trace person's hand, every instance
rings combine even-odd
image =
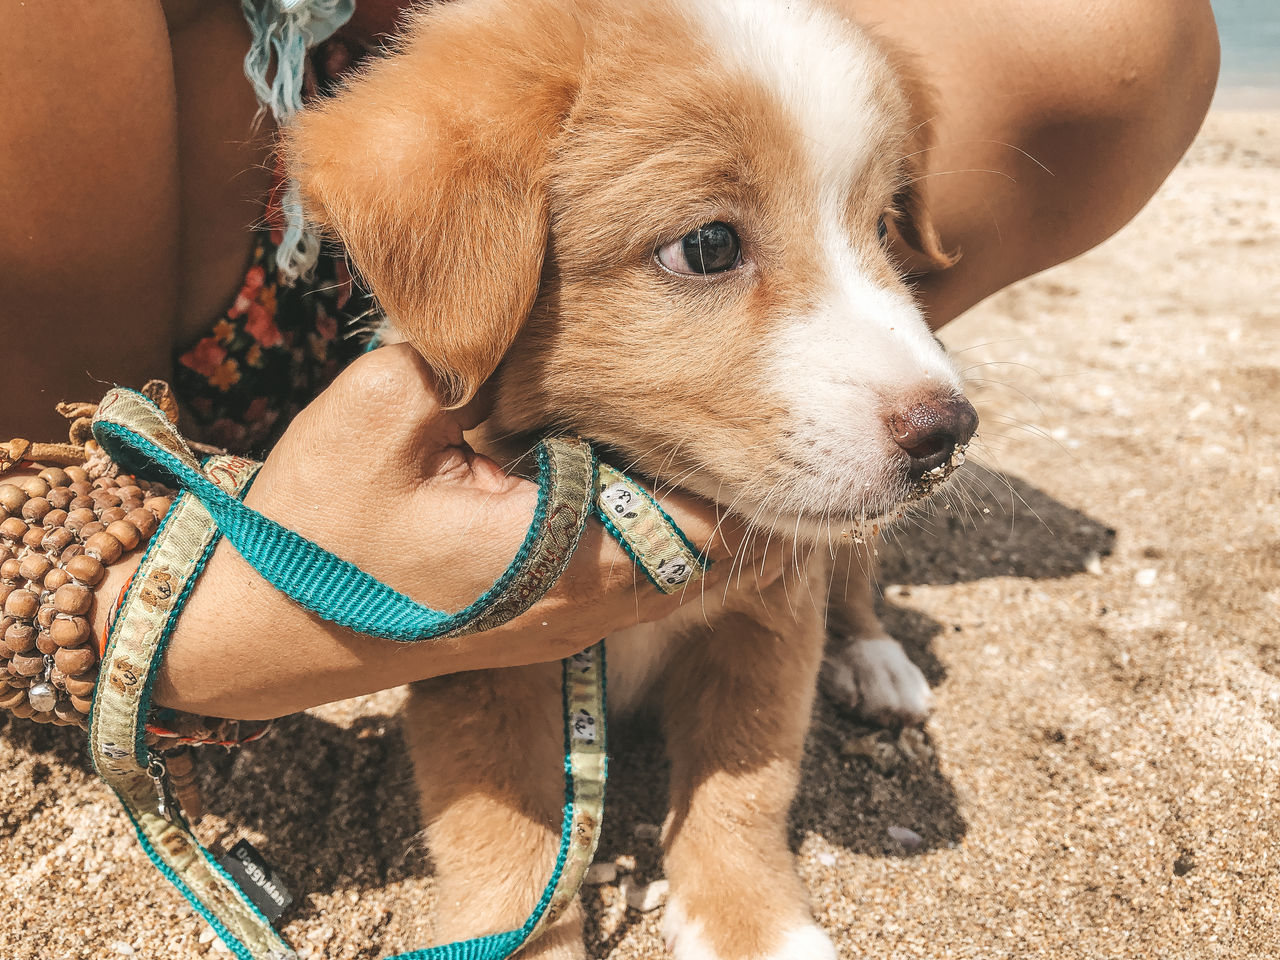
[[[659,593],[596,521],[591,521],[569,566],[554,589],[520,618],[484,633],[453,639],[404,644],[355,634],[318,619],[269,586],[225,541],[220,543],[182,615],[163,662],[155,692],[157,703],[198,713],[247,719],[273,716],[443,673],[554,660],[582,649],[616,629],[664,616],[680,605],[722,595],[726,578],[768,582],[781,572],[784,549],[775,542],[773,556],[737,555],[745,532],[740,522],[720,522],[715,507],[682,495],[663,495],[662,503],[693,542],[707,549],[715,562],[708,576],[673,597]],[[484,592],[508,565],[526,534],[538,495],[534,483],[509,476],[463,443],[468,411],[444,411],[436,400],[430,371],[409,346],[386,346],[357,360],[292,423],[256,478],[245,503],[426,605],[450,611],[462,608]],[[114,574],[113,584],[128,575],[123,564]]]

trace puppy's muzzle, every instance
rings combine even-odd
[[[978,423],[978,416],[972,405],[963,396],[949,395],[930,398],[890,414],[888,428],[891,436],[907,457],[907,475],[913,483],[928,485],[929,481],[945,479],[963,460],[963,450],[975,433]]]

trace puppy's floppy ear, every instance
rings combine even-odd
[[[934,144],[933,121],[937,115],[935,91],[925,79],[913,56],[905,50],[882,37],[876,37],[893,68],[898,84],[907,100],[909,127],[902,143],[904,180],[894,199],[894,206],[898,214],[894,222],[901,237],[920,257],[930,270],[946,269],[958,261],[959,253],[949,253],[945,250],[934,226],[927,203],[927,190],[930,154]]]
[[[548,212],[544,180],[551,147],[576,92],[582,53],[582,30],[563,2],[547,0],[476,0],[463,4],[441,4],[410,20],[404,40],[346,85],[339,96],[304,110],[285,135],[284,149],[290,171],[300,184],[309,219],[341,241],[366,284],[401,333],[435,369],[450,406],[464,405],[494,370],[516,336],[536,296],[547,238]]]

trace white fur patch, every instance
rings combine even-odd
[[[819,173],[822,185],[846,196],[854,175],[870,160],[870,152],[881,138],[866,136],[884,122],[870,95],[875,78],[876,55],[866,37],[847,28],[836,15],[802,0],[714,0],[693,5],[692,9],[709,36],[715,49],[756,77],[797,121],[806,147]]]
[[[823,666],[822,683],[827,694],[855,710],[861,716],[879,724],[918,723],[925,721],[933,705],[933,697],[926,678],[895,639],[885,636],[852,640],[847,646],[829,654]]]
[[[848,220],[852,184],[876,158],[893,124],[903,120],[871,95],[883,83],[888,67],[867,37],[829,11],[800,0],[712,0],[692,7],[717,51],[759,81],[796,123],[816,188],[813,213],[819,225],[810,266],[820,301],[807,314],[781,319],[765,349],[770,361],[772,391],[789,408],[789,436],[778,440],[790,460],[810,467],[770,492],[767,513],[782,517],[831,515],[838,525],[856,516],[864,504],[871,516],[894,508],[903,493],[899,480],[885,474],[886,463],[897,454],[884,421],[885,405],[910,394],[962,392],[955,366],[932,336],[917,306],[902,287],[884,285],[861,263]],[[872,230],[879,210],[867,210],[859,229]]]
[[[721,956],[713,950],[707,941],[700,921],[691,920],[686,916],[680,903],[673,899],[667,904],[663,922],[663,933],[668,949],[677,960],[721,960]],[[751,960],[837,960],[837,952],[828,935],[813,923],[790,930],[784,934],[778,947],[774,951]]]
[[[790,931],[784,937],[781,947],[769,956],[768,960],[837,960],[838,955],[834,945],[828,935],[814,923]]]

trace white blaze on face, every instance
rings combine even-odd
[[[891,495],[885,468],[894,449],[884,421],[885,403],[932,387],[942,393],[960,392],[960,381],[953,363],[934,339],[916,305],[901,287],[883,285],[860,262],[849,231],[849,201],[854,183],[872,161],[894,118],[872,97],[887,68],[871,42],[831,13],[801,0],[712,0],[694,7],[716,50],[757,79],[789,115],[800,132],[816,195],[809,199],[820,227],[806,254],[818,305],[805,315],[778,318],[773,339],[764,346],[775,391],[790,412],[788,451],[792,458],[812,462],[815,469],[770,496],[780,513],[837,511],[843,503],[856,513],[858,501]],[[868,225],[880,211],[865,211]]]

